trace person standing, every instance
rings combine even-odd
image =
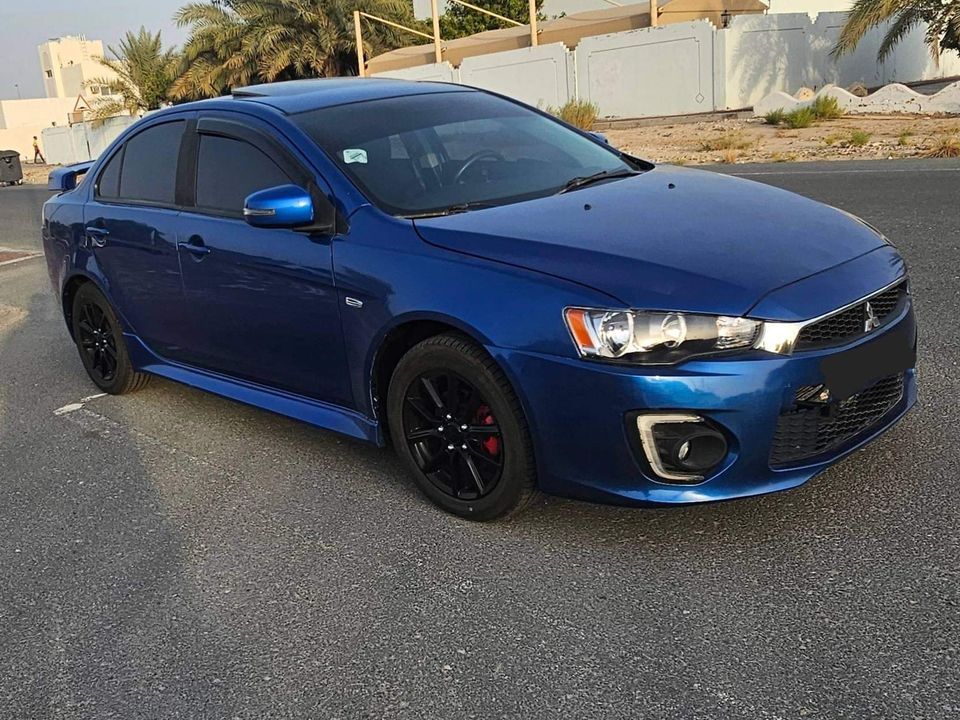
[[[38,157],[41,164],[46,164],[45,158],[41,152],[38,142],[37,136],[33,136],[33,141],[34,157],[33,161],[35,165],[38,163]]]

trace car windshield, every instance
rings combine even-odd
[[[422,94],[361,102],[300,113],[292,118],[380,208],[394,215],[417,216],[460,211],[526,200],[577,187],[582,179],[602,173],[618,177],[638,170],[616,151],[605,147],[551,119],[502,98],[476,91]]]

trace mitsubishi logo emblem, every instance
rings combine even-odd
[[[865,315],[864,332],[868,333],[879,327],[880,321],[875,312],[870,302],[865,303]]]

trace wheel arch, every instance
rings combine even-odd
[[[109,301],[109,297],[99,282],[93,277],[85,273],[78,271],[67,277],[64,282],[61,292],[61,302],[63,315],[69,335],[74,339],[72,319],[73,305],[73,300],[78,290],[84,285],[89,283],[94,285]]]
[[[480,347],[497,365],[506,377],[525,412],[529,416],[524,395],[517,386],[513,374],[503,367],[499,359],[486,349],[492,343],[484,334],[456,318],[436,313],[417,313],[398,317],[396,322],[384,331],[375,346],[376,350],[372,357],[368,374],[370,399],[374,413],[383,428],[387,427],[387,415],[386,400],[390,379],[399,361],[409,350],[422,341],[440,334],[449,333],[461,335]]]

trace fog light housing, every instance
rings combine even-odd
[[[691,484],[702,482],[707,474],[721,463],[727,455],[728,445],[726,438],[721,432],[709,426],[703,418],[697,415],[684,413],[638,415],[636,420],[642,448],[649,466],[658,479],[669,482]]]

